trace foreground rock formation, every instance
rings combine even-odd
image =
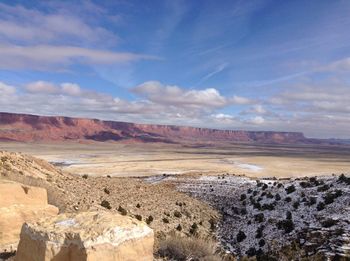
[[[62,214],[53,218],[45,218],[35,222],[29,223],[25,223],[22,228],[20,241],[15,260],[37,261],[46,260],[64,261],[75,260],[128,261],[136,260],[141,261],[153,260],[153,252],[154,236],[153,231],[144,223],[131,218],[103,211],[97,212],[85,212],[77,214]]]
[[[0,179],[0,252],[10,252],[16,249],[19,239],[21,228],[24,222],[30,222],[44,216],[53,216],[58,214],[58,209],[54,206],[48,204],[46,190],[42,188],[28,186],[18,183],[7,181]]]
[[[95,119],[89,119],[62,117],[52,117],[7,113],[0,113],[0,140],[7,141],[63,141],[67,140],[120,141],[124,140],[138,142],[194,143],[203,142],[247,142],[270,143],[319,143],[324,141],[304,138],[303,133],[293,132],[252,131],[218,130],[214,129],[161,125],[139,124],[110,121],[103,121]]]

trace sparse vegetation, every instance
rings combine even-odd
[[[193,260],[214,261],[218,261],[222,260],[219,256],[215,255],[216,246],[215,242],[206,240],[199,238],[194,237],[188,238],[181,237],[177,235],[172,235],[161,241],[157,253],[160,257],[165,258],[168,260],[176,260],[180,261]]]
[[[103,200],[100,205],[105,208],[110,210],[112,208],[110,204],[107,200]]]
[[[287,194],[291,194],[292,193],[296,190],[294,185],[291,185],[287,187],[286,186],[285,190]]]
[[[152,215],[150,215],[150,216],[146,218],[146,222],[149,226],[153,221],[154,219]]]
[[[127,216],[127,210],[125,209],[121,206],[119,206],[118,209],[117,209],[120,214],[125,216],[126,214]]]
[[[177,210],[174,211],[174,216],[178,218],[181,218],[182,216],[181,212]]]
[[[238,242],[242,242],[246,237],[245,233],[241,230],[240,230],[237,235],[236,237],[237,241]]]
[[[189,232],[191,233],[189,234],[196,235],[198,231],[198,227],[197,223],[193,223],[190,228]]]

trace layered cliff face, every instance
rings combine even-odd
[[[247,142],[270,143],[307,143],[308,139],[305,138],[302,133],[294,132],[279,132],[219,130],[215,129],[176,126],[143,124],[139,124],[111,121],[104,121],[93,119],[89,119],[62,117],[53,117],[6,113],[0,113],[0,140],[7,141],[22,141],[26,142],[39,141],[91,140],[98,141],[124,141],[147,142],[184,143],[185,142]]]

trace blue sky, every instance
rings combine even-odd
[[[174,124],[226,129],[301,131],[310,137],[330,137],[349,138],[350,116],[350,33],[350,1],[345,0],[271,1],[176,1],[28,1],[0,1],[0,110],[45,115],[63,115],[148,123]]]

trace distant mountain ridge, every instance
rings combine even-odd
[[[57,116],[42,116],[23,114],[0,112],[0,140],[5,141],[20,141],[24,142],[43,141],[64,141],[68,140],[93,141],[116,141],[149,142],[182,143],[233,142],[262,143],[288,144],[299,143],[322,143],[322,140],[312,139],[308,139],[300,132],[249,131],[233,130],[223,130],[204,128],[191,127],[167,125],[141,124],[113,121],[104,121],[96,119],[76,118]]]

